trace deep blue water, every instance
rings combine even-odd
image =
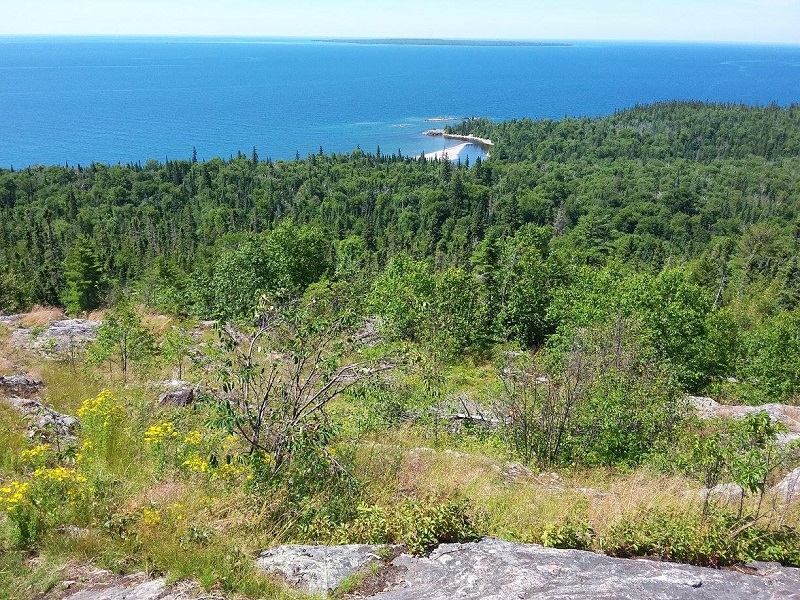
[[[200,159],[258,150],[259,156],[277,159],[318,152],[350,152],[358,146],[368,152],[416,154],[443,148],[443,140],[420,135],[423,130],[440,125],[425,120],[445,116],[485,116],[494,119],[605,115],[634,104],[662,100],[687,99],[758,104],[800,102],[800,46],[614,43],[578,42],[568,47],[490,47],[339,44],[297,40],[231,40],[59,38],[0,38],[0,165],[117,163],[190,157],[194,146]]]

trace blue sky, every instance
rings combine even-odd
[[[90,34],[371,37],[423,37],[513,39],[600,39],[722,41],[800,44],[800,0],[393,0],[0,0],[0,35],[29,34]]]

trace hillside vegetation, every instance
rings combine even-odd
[[[52,574],[77,562],[95,562],[119,572],[143,569],[252,597],[277,597],[284,588],[255,571],[254,553],[284,541],[401,543],[422,554],[440,542],[492,535],[507,539],[720,566],[758,558],[800,566],[799,505],[771,489],[800,459],[799,444],[779,442],[786,428],[758,410],[744,419],[700,419],[685,398],[708,394],[724,404],[798,403],[800,396],[800,109],[673,103],[637,107],[605,118],[503,122],[468,120],[451,131],[493,139],[492,158],[469,166],[384,154],[315,155],[289,162],[260,161],[256,152],[226,160],[0,170],[0,315],[28,311],[34,304],[64,307],[68,314],[102,319],[94,342],[59,349],[33,343],[55,317],[43,310],[3,327],[0,370],[41,374],[44,403],[80,419],[81,427],[66,446],[39,432],[29,439],[22,418],[0,401],[0,597],[30,597],[54,584]],[[185,407],[158,406],[158,381],[178,377],[197,385],[197,400]],[[725,482],[738,485],[739,495],[702,492]]]

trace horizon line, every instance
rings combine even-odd
[[[95,38],[116,39],[135,38],[139,39],[224,40],[283,41],[299,41],[344,43],[348,42],[361,43],[372,41],[389,45],[393,42],[435,42],[447,46],[447,42],[514,43],[525,44],[564,45],[578,42],[652,44],[704,44],[770,46],[800,46],[800,41],[788,42],[774,41],[691,39],[646,39],[624,38],[559,38],[465,37],[375,36],[336,36],[314,35],[293,36],[238,34],[229,34],[147,33],[0,33],[0,39],[21,38],[56,38],[79,39]]]

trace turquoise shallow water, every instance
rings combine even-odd
[[[261,158],[286,159],[315,152],[348,152],[360,146],[364,151],[418,155],[452,144],[420,133],[443,124],[434,118],[484,116],[496,119],[603,115],[635,104],[661,100],[686,99],[759,104],[800,102],[800,47],[694,44],[578,43],[568,46],[436,46],[347,44],[297,40],[255,40],[124,38],[0,38],[0,167],[21,167],[36,163],[143,162],[148,159],[189,158],[195,146],[199,158],[228,157],[240,150],[249,154],[255,145]],[[471,160],[480,153],[473,147]]]

